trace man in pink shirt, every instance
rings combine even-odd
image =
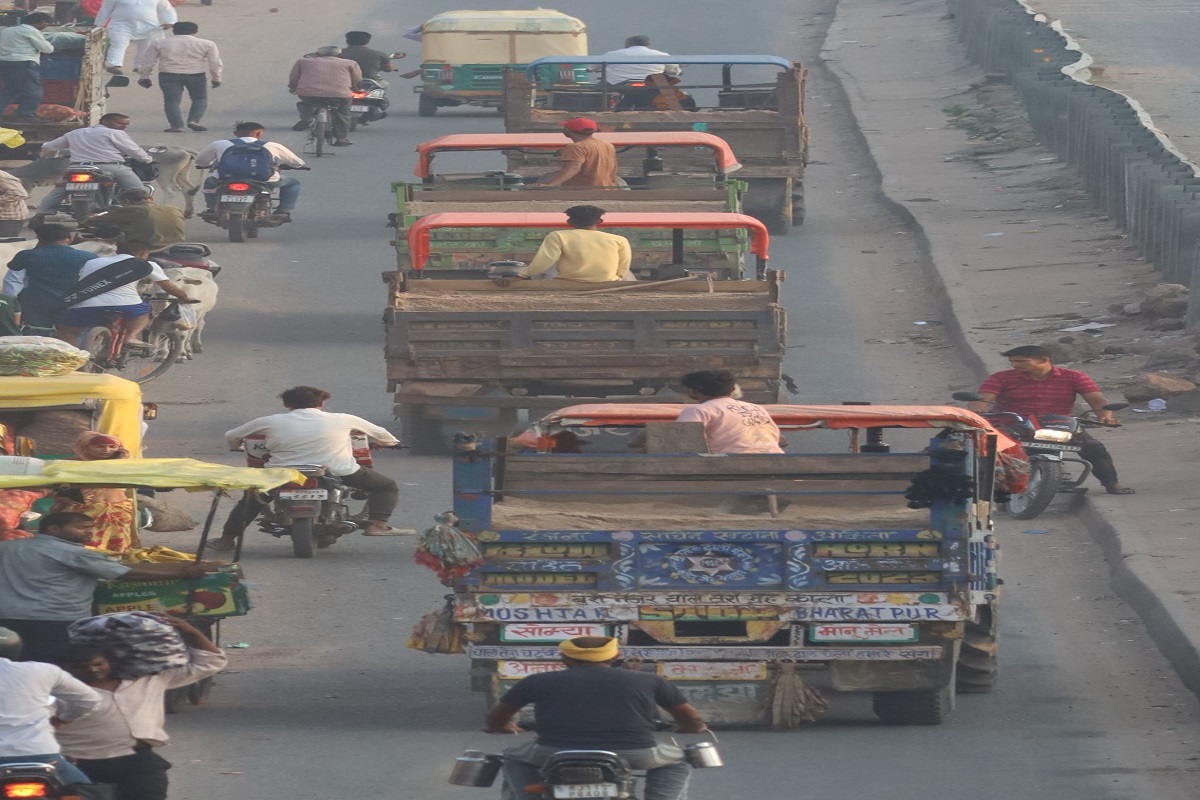
[[[293,126],[293,130],[306,130],[312,126],[317,110],[322,106],[331,104],[336,107],[332,114],[332,125],[335,138],[334,146],[347,146],[352,144],[348,139],[352,93],[362,81],[361,69],[356,62],[341,57],[341,47],[327,46],[317,49],[315,56],[302,58],[296,61],[290,72],[288,87],[290,92],[298,96],[297,109],[301,120]]]
[[[751,453],[782,454],[780,430],[762,406],[735,399],[733,395],[738,393],[736,378],[731,372],[723,370],[703,370],[684,375],[681,380],[684,392],[699,404],[685,408],[677,417],[677,421],[702,421],[710,453],[746,454]]]

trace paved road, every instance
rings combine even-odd
[[[1159,128],[1169,135],[1178,147],[1194,161],[1200,159],[1200,108],[1196,96],[1200,91],[1200,54],[1195,46],[1195,36],[1200,20],[1200,3],[1195,0],[1141,0],[1134,2],[1119,0],[1033,0],[1032,6],[1052,19],[1057,19],[1104,71],[1098,72],[1095,82],[1131,96],[1145,107]]]
[[[994,695],[964,698],[952,723],[937,729],[886,729],[876,724],[862,698],[840,698],[817,727],[787,734],[729,733],[721,741],[730,768],[698,776],[692,797],[849,798],[878,793],[905,800],[958,791],[981,800],[1044,797],[1068,800],[1174,800],[1193,796],[1197,709],[1109,590],[1090,542],[1061,517],[1038,525],[1055,528],[1053,537],[1020,534],[1021,526],[1006,527],[1005,683]],[[490,796],[444,785],[452,757],[465,747],[497,744],[478,733],[482,700],[467,692],[464,661],[404,649],[414,621],[440,603],[441,587],[411,560],[412,541],[353,538],[310,562],[293,560],[286,543],[263,537],[249,544],[245,561],[260,603],[253,615],[226,624],[225,642],[242,642],[210,705],[172,718],[175,797],[194,800],[215,796],[460,798]],[[211,324],[210,349],[193,365],[181,365],[148,392],[164,406],[150,439],[157,455],[179,453],[225,459],[219,434],[240,420],[273,410],[279,389],[300,382],[330,387],[336,407],[388,422],[391,402],[383,390],[379,318],[383,295],[378,273],[394,264],[382,221],[391,204],[386,181],[407,176],[415,143],[447,131],[496,131],[499,119],[489,111],[457,110],[421,120],[399,80],[393,117],[356,135],[357,145],[321,162],[307,176],[298,223],[241,246],[218,246],[223,297]],[[818,70],[809,89],[814,146],[810,218],[802,233],[775,242],[773,262],[790,270],[787,303],[793,328],[789,369],[811,401],[940,399],[967,381],[937,336],[937,309],[922,289],[922,264],[909,233],[876,202],[876,177],[865,161],[836,87]],[[696,6],[674,0],[653,5],[675,14],[648,17],[645,3],[615,0],[599,7],[564,1],[558,8],[589,18],[594,51],[616,46],[627,33],[649,32],[666,50],[707,52],[772,50],[813,60],[833,5],[825,0],[764,0],[739,7],[736,31],[688,13]],[[231,72],[215,103],[211,124],[255,117],[279,132],[293,121],[280,79],[292,56],[330,40],[327,4],[296,0],[285,17],[239,7],[183,8],[224,45]],[[449,503],[446,461],[386,454],[379,465],[405,483],[404,526],[422,526]],[[403,48],[398,31],[438,10],[432,1],[412,2],[400,18],[393,4],[359,2],[346,5],[345,26],[373,29],[381,46]],[[144,143],[161,138],[152,94],[131,89],[112,103],[136,114],[135,132]],[[197,238],[219,245],[217,229],[196,223]],[[250,53],[246,30],[271,24]],[[263,76],[252,64],[279,64],[276,74]],[[171,545],[193,540],[185,534],[163,537]]]

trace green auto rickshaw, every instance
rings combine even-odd
[[[469,104],[502,109],[505,71],[511,69],[524,69],[529,62],[545,57],[586,55],[588,51],[586,27],[581,20],[551,9],[530,10],[454,11],[441,13],[424,22],[419,29],[422,45],[421,86],[413,88],[419,95],[419,116],[435,116],[439,107]],[[539,74],[539,81],[565,85],[586,84],[590,78],[586,65],[545,65]]]

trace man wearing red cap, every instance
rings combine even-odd
[[[560,156],[561,166],[557,171],[540,179],[536,185],[543,188],[562,186],[569,187],[614,187],[618,185],[617,172],[617,155],[614,147],[611,143],[595,138],[593,134],[598,130],[597,122],[586,118],[574,118],[563,123],[564,133],[573,142],[563,149]]]

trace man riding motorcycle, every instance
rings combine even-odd
[[[235,138],[217,140],[206,146],[196,157],[197,168],[213,169],[215,174],[206,179],[204,185],[204,195],[207,208],[203,215],[212,214],[217,201],[215,189],[220,180],[229,178],[256,179],[256,175],[235,173],[246,170],[244,165],[248,158],[233,158],[235,154],[253,157],[252,149],[262,149],[275,169],[263,170],[263,182],[278,188],[279,202],[274,214],[289,223],[300,194],[300,181],[292,175],[281,176],[278,166],[283,165],[296,169],[307,169],[306,162],[289,149],[280,143],[261,140],[266,128],[259,122],[240,122],[234,129]]]
[[[665,708],[675,720],[679,733],[699,733],[707,730],[704,719],[675,686],[656,674],[613,667],[620,655],[617,639],[606,637],[576,637],[560,643],[559,651],[567,670],[536,674],[523,679],[505,694],[486,717],[485,732],[498,734],[523,732],[514,720],[521,708],[533,703],[538,739],[505,751],[503,799],[528,800],[523,787],[539,784],[539,767],[556,753],[564,750],[599,749],[616,753],[634,770],[646,769],[645,800],[684,800],[691,771],[678,746],[657,744],[654,734],[658,726],[658,707]]]
[[[103,167],[122,189],[144,189],[143,181],[125,161],[129,159],[146,164],[153,163],[153,157],[137,144],[125,131],[132,121],[126,114],[108,113],[101,117],[98,124],[91,127],[74,129],[59,137],[43,144],[41,151],[43,156],[59,151],[66,150],[70,152],[69,165],[90,165]],[[42,201],[30,223],[31,227],[41,223],[46,215],[56,210],[67,193],[63,187],[56,187],[50,191]]]
[[[354,457],[350,439],[351,430],[362,430],[374,441],[385,447],[398,445],[399,441],[385,429],[357,416],[326,412],[323,406],[332,394],[316,387],[299,386],[285,391],[279,396],[288,412],[259,418],[226,432],[225,437],[231,449],[239,449],[246,437],[259,433],[265,434],[270,467],[320,465],[348,486],[364,491],[368,496],[366,513],[369,520],[362,534],[369,536],[394,536],[410,534],[411,530],[390,528],[388,521],[399,500],[399,489],[395,481],[369,468],[359,466]],[[237,537],[262,511],[264,504],[255,493],[247,493],[226,522],[222,535],[209,545],[216,551],[229,551],[235,547]]]

